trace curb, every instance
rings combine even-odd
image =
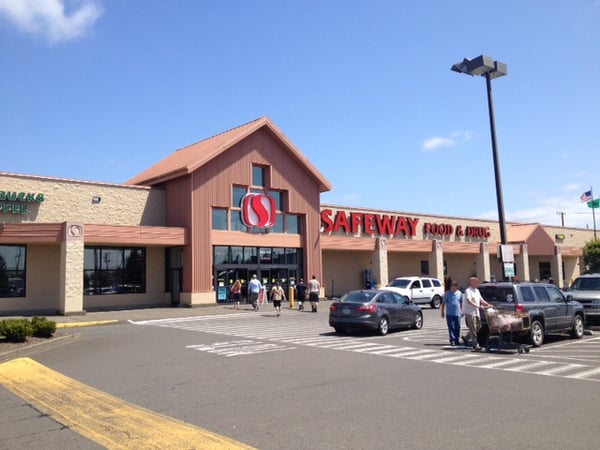
[[[107,325],[116,324],[121,321],[115,319],[115,320],[94,321],[82,322],[73,322],[57,323],[56,326],[57,329],[76,328]]]
[[[56,337],[50,340],[37,343],[25,347],[7,351],[7,352],[0,353],[0,363],[8,361],[18,357],[28,356],[39,351],[54,348],[79,338],[79,334],[67,334],[67,335]]]

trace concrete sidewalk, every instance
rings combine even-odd
[[[205,316],[213,315],[232,314],[253,311],[252,305],[242,304],[239,310],[235,310],[233,305],[212,305],[194,308],[180,307],[153,307],[149,308],[88,312],[82,315],[65,316],[57,315],[45,315],[48,319],[56,322],[59,329],[64,328],[74,328],[87,326],[106,325],[124,322],[130,320],[134,321]],[[28,318],[31,316],[0,316],[0,320],[15,318]],[[282,309],[289,309],[289,303],[282,303]],[[261,309],[267,308],[269,310],[273,308],[271,304],[263,306]]]

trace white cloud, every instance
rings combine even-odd
[[[593,228],[593,223],[592,210],[584,203],[580,203],[579,196],[565,195],[545,198],[537,202],[529,208],[518,210],[512,210],[508,209],[505,211],[506,221],[529,223],[541,223],[547,225],[561,226],[562,222],[560,213],[564,213],[564,223],[566,227],[570,227]],[[482,219],[497,220],[498,217],[497,210],[488,210],[477,216]],[[596,210],[597,224],[600,229],[600,211]]]
[[[460,143],[469,141],[473,134],[469,131],[453,131],[447,136],[434,136],[424,140],[422,144],[422,149],[426,151],[434,151],[441,148],[452,147]]]
[[[424,150],[430,151],[445,147],[450,147],[456,145],[456,141],[454,139],[447,137],[434,136],[434,137],[429,138],[424,141],[422,146]]]
[[[562,190],[566,192],[570,192],[577,191],[581,189],[581,184],[577,183],[571,183],[564,186],[563,186]]]
[[[83,36],[102,14],[103,10],[98,0],[0,0],[0,14],[22,32],[45,37],[54,43],[71,40]]]

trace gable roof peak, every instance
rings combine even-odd
[[[145,185],[150,186],[162,183],[166,181],[190,174],[261,128],[266,127],[281,144],[291,157],[297,160],[319,185],[320,192],[331,190],[331,184],[271,121],[268,117],[264,116],[181,148],[172,153],[143,172],[126,182],[130,185]]]

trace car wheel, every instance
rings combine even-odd
[[[439,295],[435,295],[432,299],[431,303],[430,304],[433,309],[439,309],[441,305],[441,298]]]
[[[423,325],[423,316],[421,312],[417,312],[414,323],[412,327],[412,328],[417,329],[421,329]]]
[[[379,334],[383,336],[387,334],[389,331],[389,323],[388,318],[384,316],[380,318],[378,325],[378,330]]]
[[[535,319],[531,324],[530,334],[530,338],[531,342],[534,347],[538,347],[542,345],[544,341],[544,328],[541,322]]]
[[[345,329],[344,329],[340,327],[334,327],[336,333],[339,334],[343,334],[345,333]]]
[[[583,337],[584,331],[584,326],[582,317],[580,315],[576,315],[574,319],[573,325],[571,330],[570,333],[571,337],[575,339],[580,339]]]

